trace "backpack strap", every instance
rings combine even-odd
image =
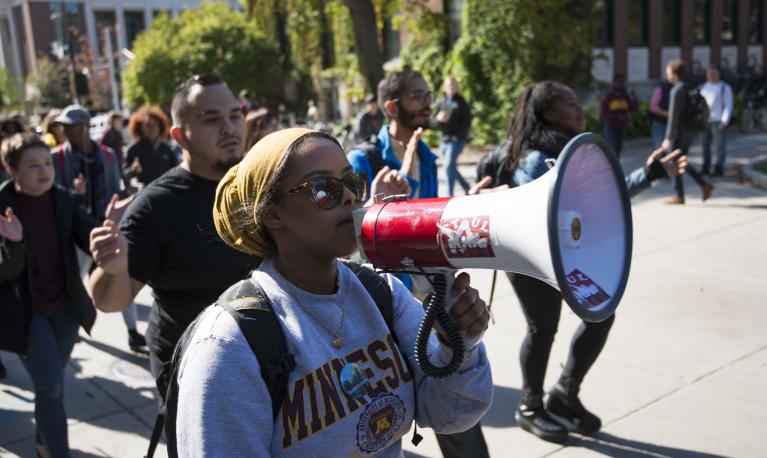
[[[228,312],[235,320],[238,326],[259,362],[262,377],[268,389],[272,402],[272,412],[275,419],[281,408],[282,402],[286,393],[289,374],[294,370],[296,365],[293,356],[289,353],[284,333],[282,328],[267,296],[259,284],[252,277],[238,283],[228,289],[221,297],[216,304]]]
[[[368,141],[354,146],[351,150],[359,150],[365,153],[366,156],[371,167],[371,175],[370,179],[373,180],[380,170],[384,168],[386,165],[381,155],[379,142],[377,136]]]
[[[59,165],[59,167],[63,175],[65,168],[64,147],[64,143],[58,145],[57,150],[57,154]]]

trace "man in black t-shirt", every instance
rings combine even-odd
[[[91,233],[91,250],[98,266],[91,276],[90,283],[96,307],[105,312],[119,311],[128,305],[146,283],[152,287],[154,300],[146,336],[150,352],[150,367],[155,378],[159,375],[163,364],[170,361],[176,343],[184,330],[204,308],[215,301],[229,286],[246,277],[260,262],[260,258],[247,255],[229,247],[218,237],[213,223],[212,210],[217,185],[228,169],[243,158],[245,124],[238,102],[226,85],[214,76],[196,76],[180,85],[174,93],[172,104],[173,126],[170,133],[183,150],[183,162],[156,180],[138,194],[127,210],[118,229],[117,223],[109,220]]]

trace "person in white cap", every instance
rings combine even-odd
[[[56,174],[56,182],[64,187],[72,189],[81,196],[84,205],[98,222],[103,221],[107,207],[115,194],[122,195],[122,181],[118,156],[111,148],[98,144],[89,137],[90,114],[84,107],[77,105],[70,105],[54,120],[63,125],[66,141],[52,150],[54,167]],[[129,347],[135,351],[145,350],[146,345],[145,339],[137,330],[137,312],[135,304],[131,304],[122,314],[127,328]]]

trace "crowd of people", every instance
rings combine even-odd
[[[148,366],[157,383],[170,456],[333,456],[377,453],[400,457],[402,437],[412,424],[435,429],[444,457],[488,457],[480,420],[492,401],[492,375],[482,340],[490,314],[465,273],[458,276],[451,293],[459,298],[449,313],[466,340],[467,355],[455,374],[444,378],[427,377],[416,363],[414,344],[424,308],[408,275],[379,274],[342,260],[357,249],[352,211],[370,203],[372,195],[407,195],[411,198],[438,197],[440,173],[446,178],[448,196],[454,195],[456,182],[465,194],[492,192],[527,184],[544,174],[567,142],[585,129],[584,111],[571,87],[551,80],[526,86],[510,114],[506,139],[481,161],[474,185],[458,172],[457,161],[471,135],[472,114],[455,78],[448,76],[438,101],[421,73],[408,69],[386,75],[358,117],[355,131],[359,144],[346,151],[336,137],[314,129],[294,126],[282,107],[272,112],[245,90],[236,96],[216,75],[195,75],[174,90],[168,116],[161,107],[145,106],[131,115],[126,126],[133,142],[126,147],[123,115],[111,112],[109,127],[97,141],[89,135],[90,112],[76,104],[47,114],[35,134],[22,116],[3,122],[2,161],[7,180],[0,186],[0,311],[0,349],[18,353],[34,385],[38,456],[70,457],[64,401],[64,371],[81,327],[88,334],[96,322],[96,311],[123,313],[130,349],[148,353]],[[529,326],[519,354],[523,386],[515,417],[521,428],[545,440],[563,443],[572,430],[591,435],[600,429],[602,420],[581,403],[579,389],[606,343],[615,316],[600,323],[583,322],[573,337],[567,362],[556,384],[546,393],[543,382],[561,311],[562,293],[540,280],[517,274],[507,274]],[[685,62],[673,59],[666,68],[666,80],[653,91],[650,102],[654,145],[643,166],[625,176],[632,197],[664,177],[674,179],[676,194],[670,203],[684,204],[683,175],[689,173],[701,186],[706,201],[714,188],[701,175],[722,175],[726,158],[725,131],[732,119],[732,91],[712,67],[702,88],[687,83]],[[600,104],[605,139],[617,156],[632,112],[637,110],[637,98],[619,74]],[[134,298],[145,285],[152,287],[153,301],[145,336],[138,332]],[[439,365],[449,361],[452,351],[440,329],[429,339],[429,357]],[[685,159],[696,135],[704,137],[704,165],[700,175]],[[707,107],[706,123],[699,132],[691,120],[699,96]],[[438,155],[422,140],[423,131],[432,128],[442,133]],[[252,339],[253,322],[261,323],[269,336]],[[307,123],[319,121],[317,105],[310,103]],[[711,172],[710,145],[713,140],[717,156]],[[349,373],[362,383],[349,384]]]

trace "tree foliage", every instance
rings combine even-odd
[[[28,76],[27,81],[30,90],[28,94],[29,102],[44,108],[63,107],[71,103],[69,90],[68,86],[69,66],[68,62],[55,62],[49,58],[44,56],[37,59],[36,72]]]
[[[462,20],[462,34],[451,50],[447,50],[439,31],[448,29],[437,17],[422,16],[421,29],[435,29],[416,37],[405,54],[409,64],[425,73],[436,91],[446,74],[453,74],[460,82],[461,91],[471,105],[474,114],[473,133],[476,140],[481,143],[495,142],[505,135],[508,120],[521,89],[530,82],[551,79],[573,84],[585,82],[589,78],[591,33],[590,0],[465,0]]]
[[[4,68],[0,68],[0,110],[21,110],[23,103],[23,90],[20,84]]]
[[[284,70],[281,66],[276,41],[269,38],[256,27],[249,23],[244,15],[231,9],[226,3],[203,3],[199,9],[183,11],[175,20],[163,15],[153,21],[151,27],[138,36],[134,44],[135,59],[127,66],[125,77],[126,96],[132,108],[148,103],[167,106],[177,85],[194,74],[213,73],[222,78],[235,93],[242,89],[251,89],[264,98],[282,98]]]

